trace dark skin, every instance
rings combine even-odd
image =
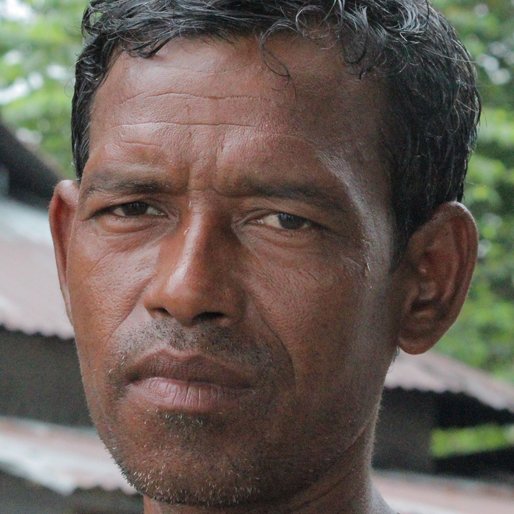
[[[380,126],[384,103],[379,84],[353,76],[340,61],[336,48],[324,49],[306,40],[285,38],[270,41],[270,50],[289,69],[291,81],[268,69],[253,38],[232,43],[195,40],[170,42],[154,59],[140,59],[121,54],[97,94],[92,111],[90,155],[80,184],[67,180],[57,187],[50,212],[62,290],[75,331],[86,396],[99,433],[131,480],[145,494],[145,513],[391,513],[372,485],[369,472],[373,430],[384,378],[398,345],[412,354],[427,351],[453,322],[465,298],[476,255],[476,230],[470,214],[457,202],[441,205],[431,220],[414,234],[400,264],[393,267],[394,227]]]

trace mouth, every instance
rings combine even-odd
[[[159,351],[144,358],[129,369],[127,375],[127,399],[144,408],[151,407],[170,412],[179,412],[193,414],[206,414],[210,412],[220,412],[237,407],[243,397],[252,391],[252,382],[239,370],[200,355],[192,354],[183,354],[166,351]]]

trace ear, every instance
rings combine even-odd
[[[77,208],[79,191],[79,187],[77,181],[66,180],[59,183],[55,189],[49,208],[49,218],[53,241],[60,286],[64,299],[68,316],[71,320],[69,296],[67,280],[67,259],[73,224]]]
[[[466,297],[476,260],[478,241],[476,225],[469,211],[462,205],[456,202],[441,204],[429,221],[419,228],[411,237],[397,272],[402,275],[401,280],[404,290],[398,344],[401,349],[410,354],[418,354],[429,350],[452,325],[459,313]]]

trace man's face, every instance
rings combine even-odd
[[[78,193],[65,273],[83,378],[90,409],[99,433],[131,480],[148,496],[174,502],[228,504],[290,495],[312,483],[334,467],[344,466],[351,447],[368,446],[383,380],[394,349],[396,323],[391,265],[393,226],[382,146],[379,88],[350,74],[339,61],[337,49],[322,49],[309,41],[286,39],[269,42],[272,55],[266,64],[256,42],[171,41],[155,58],[143,59],[120,55],[95,97],[91,120],[89,157]]]

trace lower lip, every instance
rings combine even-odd
[[[162,410],[197,414],[222,411],[235,408],[239,405],[241,398],[249,393],[250,389],[246,388],[231,388],[209,383],[190,382],[158,377],[154,377],[137,381],[130,384],[128,390],[129,397],[138,403],[142,403],[146,408],[150,405]]]

